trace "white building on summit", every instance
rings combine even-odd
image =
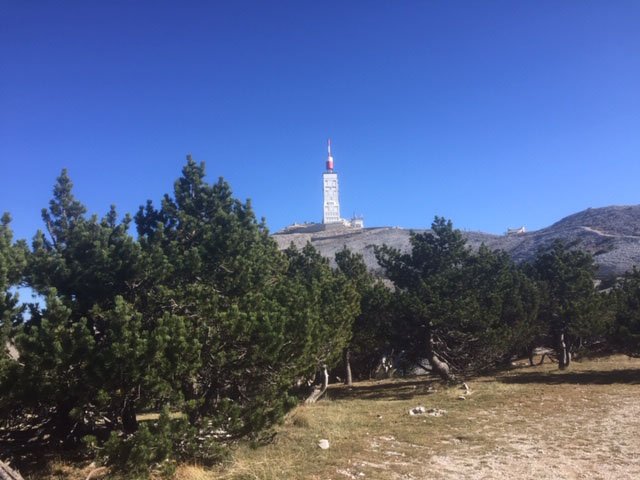
[[[360,229],[364,228],[364,222],[362,216],[355,216],[350,220],[342,218],[340,213],[338,173],[334,171],[334,161],[331,152],[331,141],[329,138],[328,145],[328,154],[323,175],[323,212],[322,223],[309,222],[299,223],[295,223],[284,228],[280,233],[310,233],[319,232],[327,230],[356,229]]]
[[[343,219],[340,215],[339,188],[338,175],[334,170],[334,161],[331,152],[331,141],[329,138],[328,143],[328,156],[326,162],[326,169],[323,175],[323,225],[340,225],[353,228],[363,228],[364,223],[362,218],[354,216],[351,220]]]
[[[328,155],[326,163],[326,170],[323,174],[323,224],[343,223],[340,215],[339,194],[338,175],[334,170],[334,165],[333,158],[331,154],[331,141],[329,138],[328,143]]]

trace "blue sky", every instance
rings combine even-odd
[[[634,1],[347,1],[245,1],[221,2],[107,1],[36,1],[0,0],[0,159],[3,175],[0,210],[11,212],[17,238],[30,238],[41,225],[40,210],[48,204],[56,176],[66,166],[74,182],[76,195],[92,213],[104,214],[113,203],[121,213],[133,212],[149,198],[157,203],[179,175],[187,153],[206,162],[209,181],[225,177],[239,198],[251,198],[258,217],[265,217],[272,232],[295,221],[318,221],[321,217],[321,180],[328,136],[332,138],[336,168],[340,175],[342,215],[363,214],[367,226],[428,227],[435,214],[451,218],[457,228],[501,233],[508,227],[526,225],[529,230],[545,227],[566,215],[589,207],[640,203],[640,2]]]

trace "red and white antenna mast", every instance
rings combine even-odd
[[[329,137],[328,142],[328,157],[326,163],[326,167],[327,171],[333,171],[334,166],[333,163],[333,158],[331,154],[331,140]]]

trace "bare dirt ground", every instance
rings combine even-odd
[[[451,409],[452,429],[438,432],[432,445],[404,442],[392,436],[376,438],[369,448],[382,453],[377,472],[373,466],[361,461],[363,472],[367,478],[412,479],[424,478],[445,479],[463,478],[474,479],[512,478],[565,479],[640,479],[640,371],[634,368],[619,370],[611,368],[620,361],[626,367],[639,364],[619,357],[616,362],[590,362],[576,367],[570,372],[554,372],[547,367],[539,370],[525,369],[500,376],[496,379],[482,379],[472,385],[477,391],[467,397],[465,408]]]
[[[523,366],[498,375],[468,381],[471,391],[468,395],[460,388],[443,388],[434,381],[389,381],[358,384],[354,388],[336,387],[330,392],[330,399],[309,407],[301,407],[293,414],[274,445],[253,451],[238,451],[232,464],[211,478],[246,479],[375,479],[404,480],[433,479],[640,479],[640,360],[617,356],[604,359],[574,362],[569,371],[559,372],[555,363],[534,367]],[[447,410],[443,416],[409,415],[408,411],[417,405]],[[328,451],[320,450],[316,445],[319,438],[327,438],[332,445]]]
[[[459,387],[445,387],[434,379],[422,378],[359,383],[350,388],[338,385],[330,387],[328,398],[314,405],[300,406],[290,414],[272,444],[258,448],[241,446],[234,449],[227,464],[211,471],[194,465],[180,466],[175,478],[182,480],[281,480],[295,479],[323,480],[368,479],[393,480],[458,479],[640,479],[640,360],[617,356],[573,363],[568,371],[559,372],[555,363],[536,367],[520,366],[497,375],[467,380],[469,393]],[[49,474],[29,478],[86,478],[87,472],[71,465],[52,465]],[[409,410],[422,405],[428,413],[410,416]],[[324,451],[318,447],[319,439],[329,440],[330,448]],[[429,409],[436,409],[440,416],[429,415]]]

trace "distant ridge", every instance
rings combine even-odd
[[[598,268],[597,276],[602,279],[621,275],[635,265],[640,266],[640,204],[630,206],[611,206],[599,208],[592,208],[570,215],[543,229],[516,235],[495,235],[479,232],[463,232],[471,248],[477,248],[484,242],[489,248],[505,250],[518,262],[530,260],[540,248],[546,248],[556,240],[560,240],[575,247],[588,251],[593,254]],[[387,244],[404,251],[409,249],[409,238],[411,230],[417,232],[426,230],[412,230],[393,227],[380,227],[358,230],[348,229],[311,233],[278,233],[273,235],[280,248],[287,248],[292,242],[300,248],[309,241],[325,256],[332,260],[336,252],[346,246],[355,252],[361,253],[370,269],[379,271],[373,250],[374,245]]]
[[[568,216],[555,223],[546,229],[551,229],[583,227],[590,227],[608,234],[640,236],[640,205],[635,205],[631,206],[612,206],[600,208],[590,208]]]

